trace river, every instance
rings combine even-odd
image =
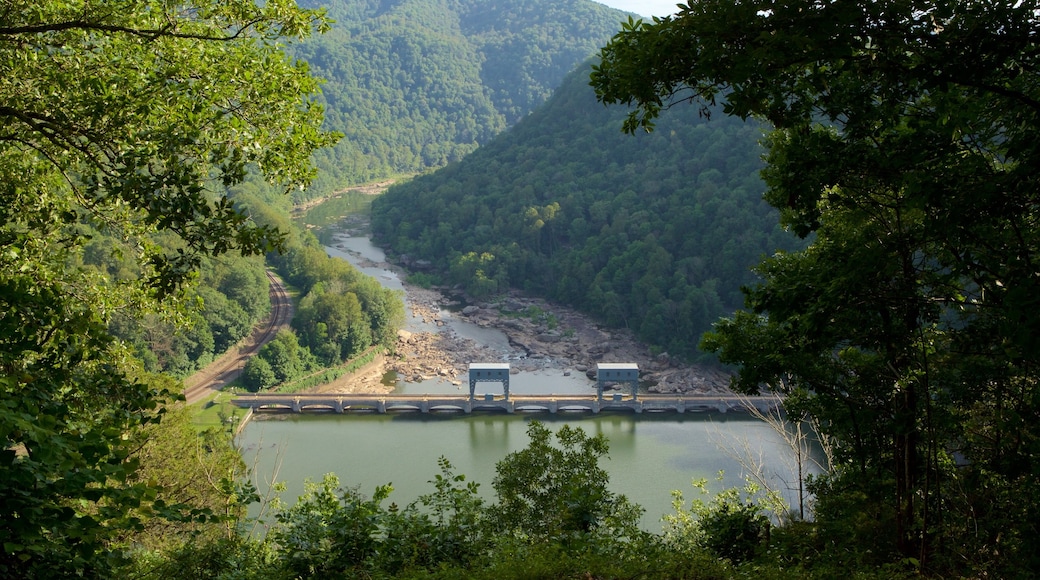
[[[495,464],[509,453],[527,446],[526,423],[534,418],[556,427],[568,422],[592,434],[604,434],[610,442],[610,455],[602,464],[610,475],[611,489],[646,508],[640,525],[648,531],[660,532],[662,515],[672,512],[671,490],[682,490],[690,500],[695,493],[690,481],[705,477],[714,489],[741,485],[748,465],[758,465],[769,481],[793,506],[797,506],[797,468],[791,449],[768,424],[742,414],[632,415],[604,413],[598,416],[570,415],[389,416],[283,415],[249,422],[238,437],[245,461],[255,466],[259,491],[265,493],[273,479],[286,483],[285,501],[292,501],[302,492],[304,479],[319,481],[325,473],[336,473],[345,487],[356,487],[369,496],[378,485],[391,483],[395,490],[389,500],[403,506],[434,489],[429,482],[438,473],[437,458],[444,455],[466,479],[478,482],[485,498],[492,499]],[[381,250],[364,238],[339,238],[328,254],[350,261],[389,288],[404,289],[394,271],[369,265],[386,261]],[[580,373],[568,377],[559,372],[543,371],[511,376],[510,393],[557,393],[594,392],[595,386]],[[458,320],[445,311],[442,317],[457,334],[495,347],[507,359],[521,354],[511,352],[504,333]],[[462,388],[447,381],[433,379],[419,383],[398,383],[398,393],[455,392]],[[410,331],[437,331],[412,318],[406,324]],[[714,481],[720,470],[726,474],[723,484]]]

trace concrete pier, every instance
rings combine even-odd
[[[481,398],[471,398],[467,396],[426,394],[412,395],[293,394],[259,393],[241,395],[232,400],[233,404],[256,412],[282,412],[305,413],[325,412],[341,414],[362,413],[459,413],[468,414],[476,412],[507,413],[586,413],[597,414],[603,411],[618,411],[636,413],[654,413],[658,412],[685,413],[710,412],[716,413],[747,412],[750,405],[766,413],[778,405],[777,399],[770,397],[747,397],[719,395],[668,395],[642,394],[637,398],[616,393],[611,397],[601,397],[596,394],[536,395],[511,395],[507,400],[504,396],[486,395]]]

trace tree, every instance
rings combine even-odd
[[[190,280],[201,257],[237,249],[248,256],[279,246],[281,237],[274,229],[251,224],[224,196],[225,189],[253,171],[286,189],[302,186],[314,175],[309,153],[335,138],[320,131],[321,109],[305,100],[318,87],[302,63],[292,63],[277,50],[280,37],[305,35],[328,26],[320,11],[301,10],[288,1],[191,0],[174,4],[158,0],[0,3],[0,217],[0,498],[1,539],[0,572],[8,576],[106,575],[105,542],[140,523],[135,510],[155,497],[150,485],[134,482],[128,431],[160,420],[159,400],[171,393],[129,377],[127,353],[107,332],[112,313],[141,307],[156,299],[172,296]],[[79,269],[79,254],[90,232],[81,222],[119,239],[123,250],[140,262],[143,282],[109,281],[101,271]],[[155,241],[157,232],[171,233],[163,251]]]
[[[327,365],[337,365],[358,355],[372,344],[369,322],[356,295],[352,292],[339,293],[331,291],[312,291],[302,301],[293,325],[302,338],[302,343],[307,347]]]
[[[699,496],[692,499],[687,507],[683,492],[676,490],[672,491],[675,513],[664,516],[665,527],[664,538],[667,545],[673,550],[682,551],[705,549],[716,557],[738,563],[751,559],[757,550],[768,541],[770,523],[766,513],[782,506],[783,501],[771,492],[765,492],[754,482],[747,480],[742,488],[733,487],[722,489],[707,502]],[[710,495],[706,479],[699,479],[691,482],[701,497]],[[725,474],[720,471],[716,480],[722,482]]]
[[[251,331],[254,320],[250,319],[249,313],[241,306],[218,291],[208,287],[200,288],[199,295],[203,303],[202,312],[204,319],[203,324],[208,324],[213,336],[213,344],[211,350],[214,354],[223,353]]]
[[[288,382],[296,378],[311,367],[311,353],[300,345],[296,334],[290,330],[282,330],[278,332],[275,338],[262,347],[257,356],[268,363],[278,383]]]
[[[603,532],[617,540],[637,529],[641,508],[630,503],[625,496],[609,491],[609,477],[598,461],[608,453],[608,442],[602,434],[592,437],[587,436],[582,429],[565,425],[555,434],[559,447],[552,444],[553,433],[541,423],[534,421],[528,427],[529,444],[527,448],[510,454],[496,464],[496,474],[493,485],[499,501],[493,512],[499,514],[495,522],[505,533],[536,539],[566,543],[570,539]]]
[[[740,367],[734,386],[747,394],[765,387],[784,393],[791,408],[811,412],[836,439],[837,474],[819,486],[821,519],[842,488],[872,524],[847,537],[930,567],[965,566],[973,573],[1036,574],[1040,561],[1021,543],[1037,534],[1037,495],[1040,403],[1035,394],[1040,372],[1040,233],[1039,54],[1034,48],[1040,20],[1037,2],[995,3],[980,1],[774,2],[709,0],[690,4],[673,17],[628,23],[603,51],[590,80],[602,102],[635,105],[623,129],[653,128],[654,119],[679,102],[693,101],[705,108],[719,99],[727,115],[762,118],[775,128],[767,140],[766,199],[781,212],[781,224],[813,242],[805,251],[778,254],[757,268],[764,282],[745,291],[748,311],[721,321],[704,345]]]
[[[161,423],[151,425],[134,433],[134,448],[131,456],[139,462],[140,467],[134,474],[132,480],[140,484],[153,480],[159,484],[157,495],[166,506],[175,506],[207,514],[206,519],[188,518],[180,521],[158,518],[143,519],[144,530],[129,530],[125,539],[144,549],[169,548],[189,540],[198,542],[229,538],[237,533],[236,526],[246,514],[244,497],[239,486],[247,468],[233,441],[233,434],[226,429],[211,428],[200,434],[192,423],[193,413],[191,407],[179,406],[168,410]],[[223,519],[224,526],[213,524],[216,519]],[[153,505],[145,504],[145,509],[153,509]]]
[[[276,514],[277,523],[272,532],[273,539],[285,554],[283,564],[289,576],[298,578],[325,577],[336,574],[364,573],[371,565],[380,548],[379,528],[387,511],[381,504],[393,492],[390,485],[379,486],[371,498],[367,498],[356,489],[341,489],[337,476],[327,473],[321,483],[305,482],[305,492],[294,505]]]
[[[246,389],[252,392],[256,392],[266,390],[275,385],[278,384],[279,380],[267,359],[256,356],[249,359],[242,371],[241,380]]]
[[[230,264],[229,269],[221,273],[217,288],[232,301],[239,305],[249,316],[253,320],[258,320],[268,313],[271,307],[269,295],[270,283],[265,274],[263,268],[262,260],[236,260]]]

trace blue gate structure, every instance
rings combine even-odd
[[[572,413],[577,412],[626,411],[638,414],[644,413],[673,412],[679,414],[705,412],[747,412],[753,408],[764,414],[782,408],[782,400],[771,396],[747,397],[735,394],[708,393],[648,394],[638,397],[638,365],[634,363],[598,363],[597,368],[597,394],[521,394],[510,397],[509,389],[510,367],[509,363],[471,363],[469,367],[470,395],[420,394],[281,393],[239,394],[231,403],[254,412],[331,412],[339,414],[351,414],[413,412],[423,413],[458,412],[469,414],[475,412]],[[505,394],[504,400],[489,393],[481,400],[475,400],[476,382],[502,382]],[[615,392],[607,401],[602,396],[607,383],[630,383],[632,388],[631,399]]]
[[[602,401],[604,388],[607,383],[630,383],[632,391],[632,399],[637,401],[638,382],[639,374],[638,365],[634,363],[597,363],[597,394],[598,400]]]
[[[469,398],[472,402],[475,397],[476,382],[502,382],[504,389],[505,400],[509,401],[509,387],[510,365],[507,363],[469,363]]]

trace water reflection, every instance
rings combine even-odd
[[[395,491],[390,500],[402,506],[433,490],[428,482],[438,473],[437,458],[444,455],[469,480],[480,482],[482,495],[491,499],[495,464],[509,453],[524,448],[528,442],[526,432],[528,417],[515,415],[445,416],[411,414],[394,416],[282,416],[275,420],[250,422],[238,439],[248,463],[256,456],[260,479],[257,486],[264,490],[263,476],[272,472],[281,456],[280,478],[288,484],[287,500],[300,495],[304,478],[318,480],[327,472],[336,472],[345,486],[358,486],[362,492],[370,495],[377,485],[392,483]],[[797,471],[790,450],[766,424],[745,416],[706,414],[694,416],[640,416],[603,414],[593,417],[537,416],[554,430],[566,423],[580,427],[590,434],[603,434],[610,442],[610,455],[602,464],[610,475],[612,491],[624,494],[647,509],[641,523],[647,531],[661,531],[660,517],[670,512],[671,490],[678,489],[691,493],[690,480],[703,477],[712,482],[720,469],[726,471],[726,486],[740,485],[745,470],[740,461],[721,449],[720,445],[732,446],[732,441],[744,441],[775,485],[794,501]]]

